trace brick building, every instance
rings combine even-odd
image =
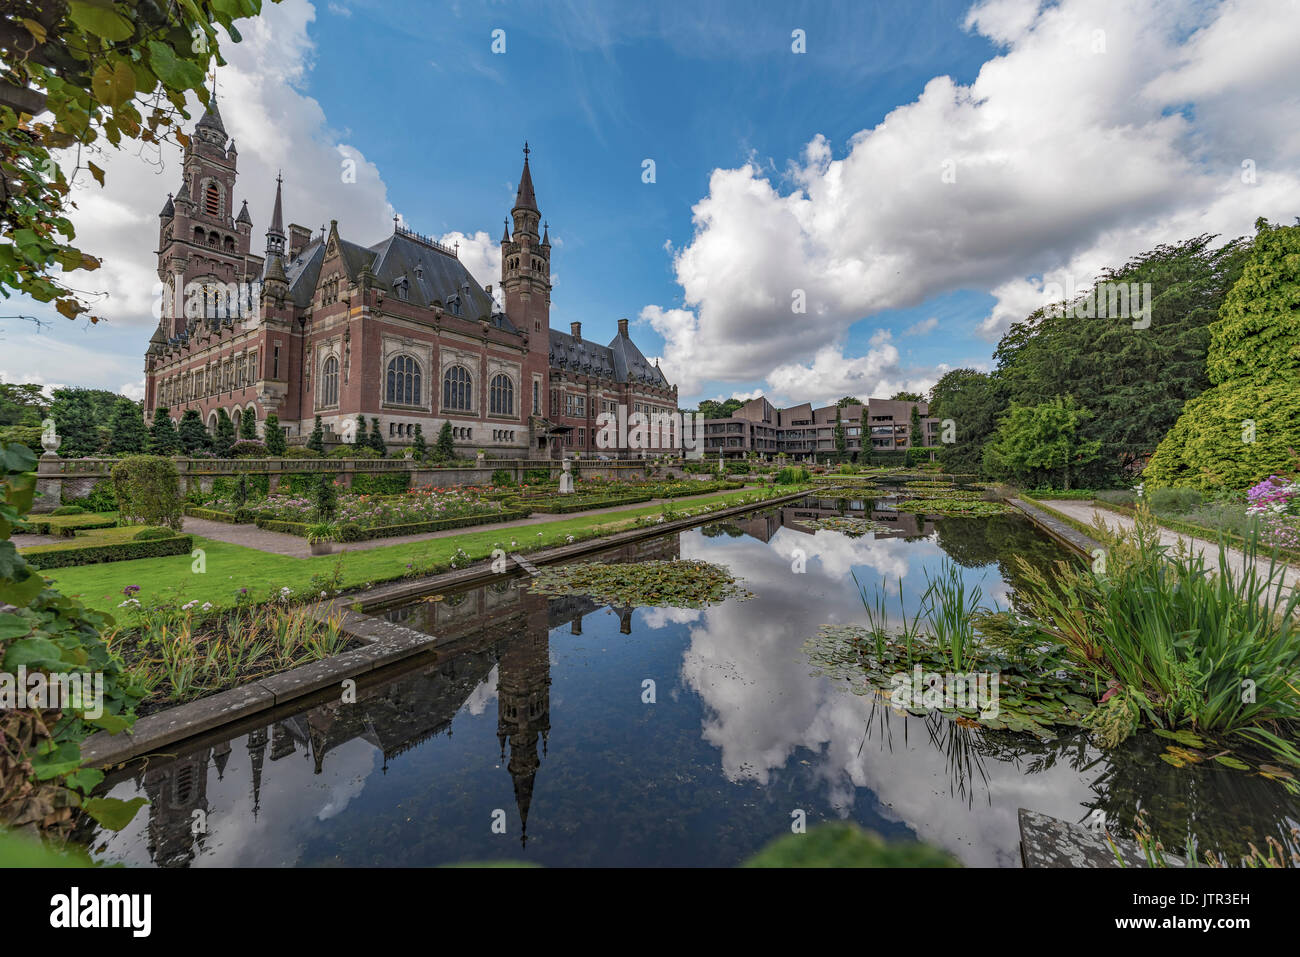
[[[799,460],[836,452],[835,429],[837,406],[833,405],[814,409],[808,402],[786,409],[778,409],[762,396],[747,402],[730,417],[704,420],[704,451],[709,456],[743,457],[752,452],[771,456],[783,453]],[[928,403],[872,398],[865,405],[853,404],[837,409],[845,433],[846,453],[902,451],[914,446],[925,447],[938,445],[939,420],[928,416]],[[912,411],[918,406],[920,435],[913,436]]]
[[[454,249],[395,224],[392,235],[366,247],[340,237],[336,221],[318,232],[285,222],[279,179],[262,255],[251,252],[252,221],[246,200],[235,210],[237,154],[214,100],[196,126],[184,154],[182,184],[160,212],[158,268],[164,290],[161,317],[145,355],[147,417],[161,404],[176,420],[193,407],[212,431],[222,408],[236,421],[254,415],[259,426],[274,412],[290,436],[304,436],[319,414],[326,428],[339,435],[358,414],[378,421],[389,447],[409,444],[418,423],[429,443],[449,421],[459,454],[548,457],[567,449],[596,453],[596,416],[621,403],[633,410],[677,411],[677,391],[630,339],[625,318],[608,346],[585,340],[576,321],[568,333],[550,329],[551,244],[536,201],[527,147],[514,208],[501,241],[502,264],[498,296],[471,276]]]

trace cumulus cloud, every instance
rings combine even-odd
[[[1161,243],[1203,233],[1244,234],[1259,215],[1290,219],[1300,183],[1300,95],[1292,81],[1300,18],[1290,0],[1149,4],[1136,0],[998,0],[974,5],[965,24],[1001,48],[967,87],[944,75],[929,80],[919,97],[851,137],[841,157],[823,135],[815,135],[781,181],[755,163],[712,172],[708,193],[693,206],[694,236],[672,254],[684,308],[645,307],[640,315],[665,339],[664,370],[688,393],[703,381],[751,381],[758,375],[795,395],[840,392],[822,381],[900,383],[909,379],[891,346],[874,341],[865,357],[844,356],[845,331],[854,323],[881,310],[910,307],[959,288],[990,292],[997,302],[976,331],[990,340],[1043,303],[1045,283],[1089,284],[1101,268]],[[924,380],[938,370],[914,370]]]
[[[937,329],[940,321],[935,317],[930,317],[908,327],[903,334],[907,336],[922,336]]]

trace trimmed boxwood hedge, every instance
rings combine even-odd
[[[527,500],[527,506],[534,511],[552,514],[562,514],[593,509],[643,503],[651,500],[652,496],[647,493],[628,496],[581,497],[573,496],[566,496],[537,500]]]
[[[29,515],[23,520],[34,534],[74,538],[76,532],[82,530],[92,530],[116,527],[118,523],[117,518],[88,515],[84,518],[69,516],[67,521],[54,522],[41,520],[38,516]]]
[[[239,524],[236,514],[228,512],[196,507],[187,507],[184,511],[185,516],[231,524]],[[249,521],[253,521],[250,514]]]
[[[426,522],[392,525],[366,529],[358,526],[356,532],[349,529],[348,535],[360,535],[347,540],[358,541],[408,535],[517,520],[528,517],[530,512],[527,508],[488,514],[436,520]],[[306,538],[308,525],[304,523],[258,517],[256,522],[257,528],[284,533]]]
[[[36,569],[47,569],[148,558],[189,554],[193,547],[193,535],[176,535],[169,538],[78,547],[59,545],[38,546],[24,550],[22,554],[28,565]]]

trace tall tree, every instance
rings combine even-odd
[[[920,393],[905,391],[898,391],[890,398],[896,401],[907,401],[914,402],[921,401],[923,397]]]
[[[441,462],[451,461],[455,456],[455,449],[451,423],[448,421],[443,423],[438,435],[435,447],[435,459]]]
[[[1097,458],[1101,444],[1099,440],[1087,440],[1082,435],[1082,425],[1093,414],[1069,397],[1058,397],[1050,401],[1033,406],[1012,405],[1000,422],[997,430],[985,448],[985,471],[995,477],[1024,483],[1043,484],[1055,487],[1057,482],[1065,490],[1071,489],[1071,475]]]
[[[110,424],[110,438],[109,451],[114,454],[131,453],[142,453],[146,451],[150,436],[139,404],[125,397],[119,397]]]
[[[383,456],[387,454],[386,446],[382,436],[379,419],[376,417],[372,417],[372,426],[369,436],[369,446]]]
[[[1162,245],[1098,276],[1098,285],[1070,304],[1071,309],[1041,309],[1008,331],[996,350],[997,375],[1010,402],[1035,406],[1067,391],[1096,414],[1084,424],[1084,437],[1101,442],[1100,456],[1078,477],[1091,486],[1131,484],[1133,472],[1174,424],[1184,404],[1210,386],[1205,367],[1210,327],[1244,264],[1248,249],[1239,239],[1216,247],[1214,235],[1202,235],[1176,244]],[[1149,315],[1139,317],[1130,294],[1127,316],[1111,316],[1111,305],[1126,305],[1118,295],[1121,286],[1127,293],[1136,288],[1142,300],[1144,284],[1150,284]]]
[[[213,437],[213,451],[218,458],[224,458],[229,457],[232,447],[237,439],[233,422],[225,409],[219,409],[215,433]]]
[[[1300,226],[1272,226],[1261,218],[1242,275],[1225,298],[1217,320],[1211,325],[1206,370],[1213,387],[1185,403],[1177,420],[1148,463],[1142,478],[1153,486],[1183,486],[1209,490],[1241,490],[1274,474],[1295,471],[1300,450],[1300,285]]]
[[[834,442],[837,454],[840,459],[844,458],[847,448],[846,432],[841,417],[841,407],[837,405],[833,432]]]
[[[176,454],[179,450],[179,437],[170,416],[169,408],[165,406],[156,406],[148,444],[148,454],[167,456]]]
[[[369,440],[367,432],[367,427],[365,418],[363,414],[358,414],[355,420],[355,431],[352,444],[358,448],[365,447],[369,447]]]
[[[264,438],[268,453],[272,456],[283,456],[287,451],[287,444],[283,427],[279,423],[277,414],[272,412],[267,415],[264,424]]]
[[[940,419],[940,444],[937,458],[945,471],[957,474],[978,474],[982,469],[984,446],[996,428],[998,417],[1007,405],[999,382],[991,375],[970,369],[957,369],[946,373],[933,388],[929,414]]]
[[[412,455],[417,461],[421,461],[425,459],[428,453],[428,449],[426,441],[422,431],[421,425],[417,423],[414,428],[414,433],[412,445]]]
[[[259,438],[257,430],[257,422],[255,414],[250,414],[246,409],[240,418],[239,435],[240,439],[255,440]]]
[[[211,439],[196,409],[190,408],[183,413],[178,429],[178,434],[181,451],[188,455],[209,450],[211,443]]]
[[[58,452],[65,457],[81,457],[95,455],[103,449],[107,435],[108,414],[100,420],[98,412],[99,408],[89,390],[76,388],[56,389],[50,412],[62,441]],[[104,426],[102,434],[100,425],[101,421]]]
[[[314,421],[314,427],[305,446],[320,454],[324,455],[324,433],[321,415],[316,415]]]
[[[42,385],[29,383],[13,384],[0,382],[0,426],[13,425],[38,426],[47,415],[49,401],[44,394]]]

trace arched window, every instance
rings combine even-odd
[[[334,406],[338,404],[338,372],[339,366],[337,357],[331,356],[326,359],[322,368],[321,381],[321,406]]]
[[[419,405],[421,401],[421,378],[420,369],[415,359],[408,355],[400,355],[393,358],[388,364],[387,371],[386,402],[396,404]]]
[[[451,410],[470,411],[472,407],[471,394],[471,378],[469,373],[463,366],[455,365],[450,367],[445,371],[443,381],[443,408]]]
[[[219,216],[221,208],[219,188],[216,183],[209,182],[205,190],[204,207],[207,215],[215,217]]]
[[[490,414],[513,415],[513,383],[507,375],[499,374],[492,378],[490,385]]]

